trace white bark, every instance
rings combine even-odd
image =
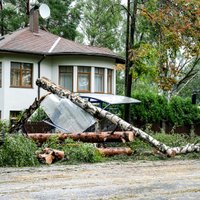
[[[176,154],[180,154],[192,152],[200,152],[200,144],[190,144],[183,147],[174,147],[172,148],[162,143],[155,139],[151,136],[140,129],[137,128],[115,115],[107,111],[95,106],[86,100],[72,93],[68,90],[61,87],[52,82],[48,79],[43,77],[44,78],[41,78],[37,79],[36,84],[46,90],[61,97],[64,97],[69,99],[74,103],[92,115],[96,118],[100,119],[105,118],[122,128],[122,130],[130,131],[134,131],[133,132],[135,136],[150,144],[156,148],[161,152],[166,154],[169,156],[175,156]]]

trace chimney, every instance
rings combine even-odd
[[[39,31],[39,13],[38,9],[34,7],[34,9],[33,7],[30,11],[29,17],[29,21],[30,31],[36,33],[40,32]]]

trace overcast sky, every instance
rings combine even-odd
[[[127,0],[122,0],[121,2],[124,4],[128,3],[127,2]]]

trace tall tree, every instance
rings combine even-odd
[[[39,3],[45,3],[49,6],[51,11],[51,15],[49,19],[48,20],[44,20],[40,18],[40,26],[44,27],[44,28],[53,33],[64,37],[69,39],[74,40],[77,35],[77,31],[76,30],[79,23],[80,17],[80,9],[74,4],[75,0],[62,0],[58,1],[54,0],[42,0],[44,1],[39,0]],[[27,26],[29,21],[28,17],[29,11],[29,0],[3,0],[4,4],[3,5],[1,4],[0,20],[1,34],[2,35],[6,34],[15,30],[21,27]]]
[[[41,18],[41,25],[45,26],[47,30],[48,30],[53,33],[72,40],[76,40],[75,39],[77,35],[78,34],[76,30],[79,24],[80,18],[80,13],[81,15],[80,8],[77,4],[74,4],[76,0],[58,0],[60,1],[54,0],[44,0],[43,3],[45,3],[49,6],[51,11],[51,15],[49,19],[47,20],[42,20]]]
[[[157,78],[157,83],[160,88],[169,98],[181,89],[181,87],[197,73],[200,69],[199,63],[200,59],[199,43],[200,35],[199,17],[200,3],[198,0],[186,1],[188,0],[178,0],[174,1],[168,0],[151,0],[146,3],[145,7],[141,8],[141,15],[146,18],[154,33],[150,32],[153,37],[152,45],[156,47],[158,51],[157,57],[158,61],[157,70],[158,68],[159,75]]]
[[[120,4],[121,0],[81,0],[79,3],[82,7],[83,12],[81,21],[80,28],[81,31],[84,36],[85,42],[86,40],[89,45],[96,46],[100,46],[107,47],[113,50],[115,50],[119,52],[120,44],[121,46],[120,40],[122,20],[121,11],[122,9]]]
[[[13,0],[3,0],[5,1],[1,1],[0,14],[0,19],[1,35],[4,35],[26,25],[28,21],[24,13],[26,13],[26,2],[22,0],[17,0],[19,1]]]

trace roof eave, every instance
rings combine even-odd
[[[116,55],[103,54],[97,53],[91,53],[93,52],[89,53],[75,52],[50,52],[52,53],[44,52],[36,52],[30,51],[30,52],[28,51],[16,50],[0,49],[0,52],[3,53],[7,53],[22,54],[26,54],[30,55],[31,54],[38,55],[55,56],[73,55],[90,56],[94,56],[110,58],[115,59],[117,63],[124,64],[125,62],[125,60],[123,58]]]

